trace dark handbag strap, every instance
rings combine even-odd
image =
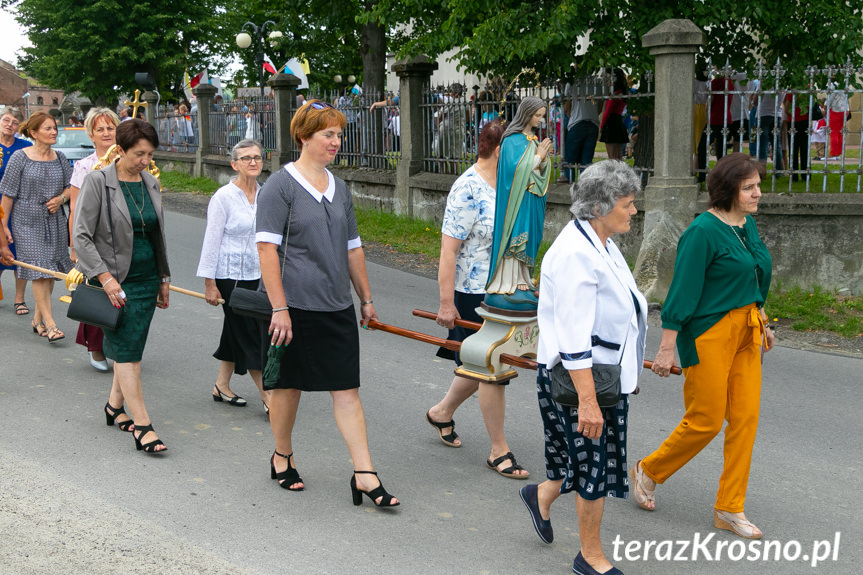
[[[291,200],[289,206],[289,213],[285,227],[283,250],[283,256],[280,271],[280,279],[283,283],[287,251],[288,247],[289,235],[293,210],[293,205],[295,197],[294,190],[294,182],[293,177],[290,177],[291,185]],[[262,280],[259,285],[259,290],[266,292]]]
[[[574,223],[577,228],[594,248],[599,252],[604,261],[605,261],[598,247],[594,243],[588,234],[582,227],[577,219],[575,219]],[[627,323],[627,331],[622,345],[620,357],[618,365],[621,365],[624,354],[629,332],[631,327],[631,321]],[[632,297],[635,311],[637,318],[640,312],[640,306],[637,305],[637,301],[634,294],[629,290]],[[599,340],[598,336],[592,336],[592,343],[603,340]],[[622,284],[615,271],[612,269],[612,273],[618,280]],[[610,347],[609,345],[605,345],[602,347]],[[610,269],[612,267],[606,262]]]

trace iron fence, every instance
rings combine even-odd
[[[182,113],[178,106],[165,105],[157,107],[155,118],[160,150],[195,153],[198,146],[198,125],[196,114],[188,113]]]
[[[537,134],[539,139],[550,138],[552,142],[552,180],[572,182],[576,171],[582,169],[593,159],[594,153],[591,147],[590,159],[583,163],[567,151],[567,134],[569,129],[568,104],[576,102],[596,107],[596,126],[598,131],[603,105],[613,99],[623,102],[627,139],[631,143],[636,142],[638,130],[638,112],[627,113],[628,108],[651,109],[653,96],[652,73],[633,83],[639,89],[612,95],[610,75],[599,73],[564,86],[560,83],[529,84],[516,82],[509,86],[493,78],[484,88],[476,85],[471,88],[472,93],[458,82],[448,86],[426,87],[420,107],[423,121],[424,171],[454,175],[463,172],[476,158],[480,130],[489,122],[500,116],[508,121],[513,118],[520,102],[526,96],[536,96],[546,102],[547,115]],[[622,158],[632,157],[633,149],[631,144],[622,147]],[[636,172],[650,174],[652,169],[635,165]]]
[[[709,172],[708,154],[712,145],[716,159],[723,157],[728,150],[746,152],[762,161],[769,172],[769,187],[770,191],[847,192],[846,175],[856,175],[856,192],[860,193],[863,182],[863,158],[860,153],[863,142],[863,129],[855,133],[848,130],[852,112],[849,99],[863,90],[855,86],[855,77],[863,73],[863,66],[853,66],[849,59],[843,67],[807,67],[807,87],[790,89],[782,79],[788,73],[779,60],[772,68],[766,68],[762,60],[750,74],[738,71],[728,65],[718,68],[708,61],[707,79],[696,83],[696,99],[697,173],[699,180],[704,181]],[[699,99],[706,112],[700,123],[697,118]],[[762,189],[769,189],[763,182]]]
[[[630,162],[645,186],[649,176],[653,174],[653,113],[655,92],[653,71],[649,70],[638,76],[621,77],[616,87],[613,72],[601,70],[597,73],[575,79],[565,87],[565,97],[570,103],[570,116],[567,123],[567,136],[561,150],[564,160],[561,165],[566,171],[566,177],[570,182],[593,161],[596,156],[622,160]],[[625,134],[613,129],[610,124],[617,122],[613,115],[619,115]],[[605,144],[605,152],[595,152],[597,144]],[[594,125],[585,127],[581,122],[587,122]]]
[[[332,105],[345,115],[346,121],[340,150],[333,164],[344,167],[359,167],[386,170],[395,170],[401,157],[400,118],[400,110],[397,96],[366,91],[361,94],[355,94],[348,90],[342,92],[334,91],[314,93],[309,93],[308,99],[319,99]],[[299,151],[293,151],[294,159],[299,158]]]
[[[209,116],[209,153],[219,155],[229,155],[232,148],[242,139],[252,139],[260,143],[267,158],[275,146],[276,139],[274,123],[275,119],[273,99],[265,96],[264,98],[253,98],[239,99],[219,105]]]
[[[547,117],[538,132],[539,139],[551,138],[554,151],[559,151],[565,135],[563,131],[563,98],[558,86],[552,84],[533,86],[512,85],[508,88],[500,82],[491,81],[483,88],[475,84],[469,91],[462,83],[452,83],[447,86],[425,87],[420,108],[423,130],[423,170],[430,172],[457,175],[466,170],[477,158],[479,133],[486,124],[501,116],[508,121],[513,117],[522,98],[528,95],[536,96],[547,102]],[[562,161],[559,153],[553,153],[551,157],[553,174],[559,175]]]

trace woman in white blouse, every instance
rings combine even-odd
[[[537,386],[540,409],[544,425],[547,480],[538,485],[528,485],[519,492],[540,538],[548,544],[554,539],[549,514],[551,504],[562,494],[575,491],[581,549],[574,561],[572,572],[583,575],[596,573],[621,574],[604,556],[600,538],[600,526],[606,497],[627,497],[626,436],[628,397],[636,388],[643,360],[647,307],[624,258],[610,236],[629,231],[639,179],[633,170],[622,161],[608,160],[588,166],[573,187],[573,220],[564,228],[546,254],[542,264],[538,316],[540,333],[537,356],[539,365]],[[614,407],[599,408],[591,368],[594,363],[621,364],[621,399]],[[569,373],[579,397],[579,408],[564,407],[552,400],[550,374],[553,367],[561,362]]]
[[[205,293],[207,302],[216,307],[219,298],[229,301],[232,290],[236,287],[256,290],[261,277],[259,261],[255,239],[257,197],[260,186],[257,181],[263,166],[263,150],[255,140],[245,139],[236,144],[231,151],[231,166],[239,175],[217,191],[210,200],[207,215],[207,225],[197,275],[205,279]],[[227,403],[233,406],[245,406],[247,401],[230,390],[231,373],[242,375],[248,372],[258,388],[264,408],[268,413],[269,393],[263,389],[262,378],[261,336],[256,320],[235,314],[227,304],[222,307],[225,315],[219,348],[212,355],[222,363],[212,394],[214,401]]]

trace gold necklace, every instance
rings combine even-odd
[[[131,199],[140,217],[142,225],[142,231],[145,231],[146,225],[143,216],[143,211],[145,207],[145,195],[146,191],[143,182],[134,182],[141,184],[142,200],[141,206],[139,208],[131,189],[131,183],[120,181],[121,188]]]

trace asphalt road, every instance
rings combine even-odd
[[[8,272],[1,277],[6,298],[0,306],[0,574],[259,574],[567,573],[579,547],[575,509],[571,497],[559,500],[551,515],[557,538],[551,546],[539,542],[516,491],[524,483],[504,478],[485,468],[489,445],[475,397],[455,414],[463,448],[444,447],[423,416],[448,388],[453,365],[435,358],[433,347],[380,332],[361,332],[363,397],[374,460],[385,486],[404,503],[392,512],[350,505],[351,461],[334,422],[328,394],[304,394],[295,433],[296,462],[308,488],[302,493],[285,492],[269,479],[268,458],[274,446],[267,421],[258,403],[241,409],[212,402],[210,392],[218,367],[211,355],[218,342],[222,313],[199,300],[173,293],[169,310],[157,310],[144,360],[145,398],[156,428],[170,450],[160,458],[136,452],[130,435],[105,426],[102,410],[112,376],[95,372],[88,364],[85,350],[73,343],[76,325],[63,317],[58,321],[68,339],[53,346],[32,334],[27,319],[12,314],[13,279]],[[608,500],[602,528],[606,552],[626,574],[860,573],[863,552],[860,510],[861,360],[779,348],[766,357],[761,419],[748,492],[747,514],[773,542],[769,560],[749,560],[759,548],[743,547],[740,539],[712,528],[712,510],[722,458],[720,437],[657,491],[657,512],[643,512],[631,501]],[[658,446],[682,415],[681,378],[662,380],[647,372],[630,407],[629,464]],[[370,263],[368,268],[381,321],[445,336],[435,323],[410,316],[412,307],[436,309],[437,287],[432,280]],[[532,375],[524,370],[509,387],[506,429],[511,449],[537,482],[544,476],[543,439]],[[166,218],[174,285],[199,290],[203,283],[194,277],[205,222],[199,218],[169,212]],[[250,379],[236,379],[232,389],[251,400],[257,397]],[[649,354],[657,348],[659,332],[653,329],[648,339]],[[710,537],[707,545],[693,557],[693,544]],[[813,569],[813,554],[829,556]],[[835,542],[838,533],[839,550],[814,541]]]

